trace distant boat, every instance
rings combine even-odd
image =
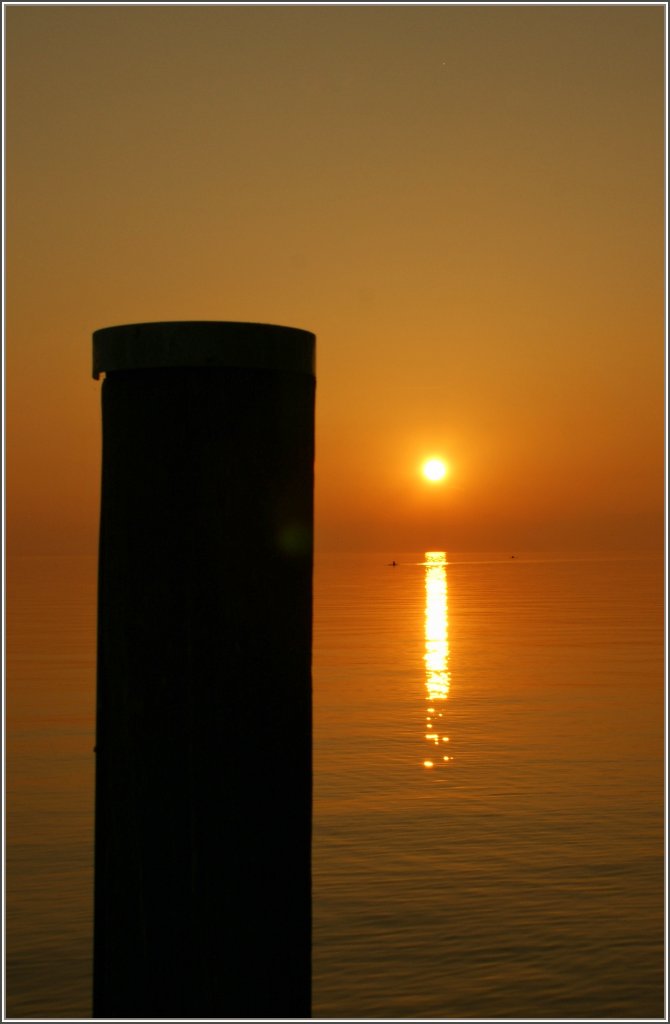
[[[390,567],[395,567],[399,564],[394,560],[390,563],[388,563]]]

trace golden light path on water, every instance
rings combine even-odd
[[[427,707],[425,740],[437,749],[423,761],[424,768],[434,768],[437,761],[448,762],[451,758],[442,752],[443,744],[449,743],[449,737],[443,733],[444,704],[449,694],[450,677],[449,666],[447,561],[447,555],[445,551],[425,552],[425,651],[424,656],[426,679],[425,683]]]

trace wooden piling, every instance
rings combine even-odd
[[[93,1013],[95,1017],[310,1017],[311,933],[311,663],[315,338],[310,332],[268,325],[198,321],[128,325],[94,332],[94,377],[105,374],[102,386],[103,451],[99,567]]]

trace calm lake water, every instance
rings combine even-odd
[[[315,568],[314,702],[315,717],[314,924],[314,1016],[325,1018],[664,1018],[664,856],[663,833],[664,739],[663,560],[647,556],[474,555],[423,553],[320,557]],[[96,566],[86,559],[35,558],[15,561],[8,574],[7,609],[6,1016],[88,1018],[90,1012]]]

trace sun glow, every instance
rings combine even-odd
[[[434,457],[425,461],[421,468],[422,473],[425,479],[431,482],[436,483],[444,479],[447,474],[447,466],[443,460],[439,458]]]

